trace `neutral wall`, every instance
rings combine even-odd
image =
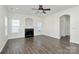
[[[65,19],[66,23],[65,25],[66,27],[66,33],[64,34],[69,35],[70,35],[70,15],[66,15],[66,21]]]
[[[57,38],[59,39],[60,37],[60,24],[59,26],[60,22],[59,18],[63,15],[70,15],[70,41],[75,43],[79,43],[79,6],[77,6],[72,8],[71,8],[57,13],[49,15],[49,16],[45,18],[44,26],[44,30],[43,31],[45,32],[42,32],[46,35]]]
[[[8,39],[17,38],[24,37],[25,33],[24,29],[26,28],[34,28],[34,35],[41,35],[42,33],[42,31],[40,32],[39,33],[37,24],[41,22],[42,24],[42,19],[41,18],[36,16],[33,16],[29,15],[31,16],[27,15],[15,13],[11,13],[10,11],[9,16],[9,22],[8,20],[9,24],[8,23],[9,27],[7,28],[9,28],[8,33]],[[15,34],[11,32],[11,23],[12,19],[16,19],[20,20],[20,32]],[[33,20],[33,24],[32,27],[29,23],[27,27],[26,24],[26,20],[29,18]],[[30,27],[28,27],[28,26],[29,26]]]
[[[7,16],[7,14],[5,6],[0,6],[0,53],[2,49],[7,41],[8,40],[6,35],[5,34],[5,16]]]
[[[43,34],[49,36],[56,38],[59,38],[59,28],[58,24],[59,26],[58,20],[57,20],[55,15],[53,14],[51,15],[46,17],[43,22]],[[55,21],[55,19],[56,19],[56,20]]]

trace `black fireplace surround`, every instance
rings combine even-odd
[[[32,28],[30,29],[25,29],[25,38],[32,37],[34,37],[34,29]]]

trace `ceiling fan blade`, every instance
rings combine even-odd
[[[49,11],[50,11],[50,7],[49,9],[44,9],[42,10]]]

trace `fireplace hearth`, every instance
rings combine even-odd
[[[32,37],[34,37],[34,29],[25,29],[25,38]]]

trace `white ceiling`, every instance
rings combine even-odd
[[[23,14],[34,15],[38,15],[40,13],[37,13],[37,10],[32,10],[32,8],[38,9],[38,5],[8,5],[7,7],[9,12],[18,13]],[[71,8],[77,6],[75,5],[45,5],[42,7],[46,8],[50,8],[51,10],[52,11],[48,11],[47,14],[53,13],[52,14],[66,9]]]

